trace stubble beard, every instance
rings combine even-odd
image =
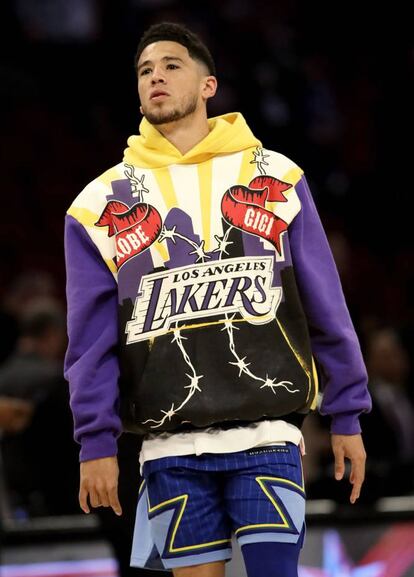
[[[143,108],[143,114],[147,121],[151,124],[155,126],[175,122],[184,118],[194,113],[197,107],[198,98],[195,94],[191,99],[183,104],[181,108],[176,108],[165,112],[161,111],[157,113],[150,112]]]

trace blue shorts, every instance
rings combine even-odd
[[[209,454],[162,458],[146,462],[143,469],[144,480],[141,486],[132,548],[131,565],[138,567],[157,568],[172,568],[231,559],[231,538],[233,533],[241,545],[270,542],[301,545],[304,531],[305,497],[301,457],[298,447],[291,443],[283,445],[261,447],[235,453],[219,454]]]

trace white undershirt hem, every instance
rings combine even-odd
[[[305,453],[302,433],[299,428],[282,420],[262,421],[245,426],[224,430],[212,427],[200,430],[178,433],[163,433],[156,435],[148,435],[143,442],[139,459],[141,467],[146,461],[170,456],[199,455],[206,453],[228,453],[241,451],[261,446],[291,442],[300,446],[302,454]]]

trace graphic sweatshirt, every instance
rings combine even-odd
[[[211,119],[209,135],[183,155],[147,121],[142,119],[139,136],[130,136],[123,161],[97,178],[80,193],[67,212],[65,236],[69,344],[65,361],[65,376],[69,380],[76,439],[81,445],[81,461],[116,454],[116,440],[122,429],[141,434],[197,430],[213,426],[226,429],[262,420],[280,418],[299,427],[305,414],[315,407],[320,376],[323,398],[320,412],[333,416],[332,432],[347,434],[359,433],[358,415],[370,408],[366,373],[359,345],[348,311],[330,249],[302,170],[284,155],[263,148],[238,112]]]

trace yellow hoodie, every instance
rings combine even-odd
[[[254,147],[261,146],[261,142],[253,135],[244,118],[240,113],[231,113],[207,120],[211,131],[206,137],[184,155],[144,118],[139,127],[140,135],[133,135],[128,140],[128,146],[124,154],[124,162],[144,168],[156,168],[163,167],[173,164],[197,164],[208,160],[215,156],[229,154],[242,151]]]

